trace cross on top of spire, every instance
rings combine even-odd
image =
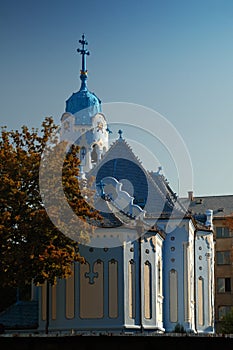
[[[85,56],[90,54],[90,52],[84,48],[86,47],[84,46],[88,45],[88,43],[85,39],[85,35],[83,33],[82,35],[82,39],[79,40],[79,43],[82,45],[80,49],[79,47],[77,50],[78,54],[79,52],[82,56],[82,65],[81,72],[79,73],[83,74],[87,74],[86,65],[86,60]]]
[[[119,139],[122,139],[123,130],[122,132],[121,128],[118,132],[119,136]]]

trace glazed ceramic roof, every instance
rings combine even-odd
[[[75,124],[91,124],[91,118],[96,114],[100,112],[101,112],[101,102],[97,96],[93,93],[90,92],[87,88],[83,88],[81,87],[79,91],[75,93],[73,93],[71,97],[66,101],[66,112],[70,113],[74,115],[75,115]]]
[[[151,175],[148,171],[145,170],[141,162],[134,154],[131,148],[123,138],[118,138],[112,145],[99,163],[91,170],[89,172],[87,176],[95,176],[97,188],[100,182],[106,177],[113,177],[123,184],[123,189],[131,195],[134,199],[134,204],[136,204],[146,211],[146,215],[151,216],[168,216],[173,215],[177,216],[184,215],[185,211],[182,205],[178,201],[176,195],[172,191],[166,182],[165,178],[160,175],[157,179],[155,174]]]

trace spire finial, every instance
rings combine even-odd
[[[119,136],[119,139],[122,139],[123,130],[122,132],[121,128],[118,132]]]
[[[86,47],[84,46],[88,45],[88,43],[85,39],[85,35],[83,33],[82,35],[82,39],[79,40],[79,43],[82,45],[80,49],[79,47],[76,51],[82,55],[82,66],[80,72],[80,78],[82,82],[81,89],[86,89],[87,72],[86,65],[86,55],[90,55],[90,52],[84,48]]]

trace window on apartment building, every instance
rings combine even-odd
[[[217,278],[217,292],[220,293],[231,292],[231,279],[229,278]]]
[[[228,227],[216,227],[216,237],[219,238],[225,238],[230,237],[230,232]]]
[[[218,251],[216,256],[217,258],[217,265],[229,265],[230,263],[230,251]]]

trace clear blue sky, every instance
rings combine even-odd
[[[15,129],[25,124],[29,126],[39,127],[45,116],[52,116],[58,124],[65,107],[65,100],[75,91],[79,89],[79,80],[80,58],[76,51],[81,34],[85,33],[89,44],[88,48],[91,52],[88,62],[89,77],[88,84],[90,90],[95,92],[103,102],[127,102],[139,104],[156,110],[171,122],[181,135],[187,146],[192,160],[194,176],[194,194],[199,195],[233,194],[233,136],[233,0],[120,0],[116,1],[110,0],[0,0],[0,41],[1,45],[0,86],[0,124]]]

